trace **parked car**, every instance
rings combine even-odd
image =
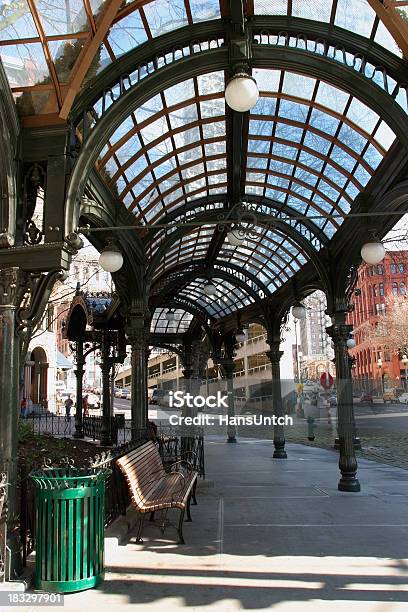
[[[360,404],[373,404],[373,397],[372,393],[368,392],[363,392],[361,396],[360,397]]]
[[[383,395],[383,399],[384,403],[389,402],[394,402],[398,401],[397,399],[397,395],[395,391],[395,389],[385,389]]]
[[[92,393],[86,393],[86,394],[88,397],[88,404],[91,409],[99,409],[100,407],[100,400],[98,396],[96,394]]]
[[[120,396],[122,399],[126,399],[130,400],[131,398],[131,393],[130,389],[126,388],[123,388]]]
[[[115,387],[114,392],[114,397],[119,398],[122,396],[122,388]]]
[[[330,407],[334,407],[337,406],[337,395],[338,394],[334,393],[329,397],[329,405]]]
[[[169,396],[168,391],[167,391],[163,389],[154,389],[150,400],[150,403],[154,405],[169,406]]]
[[[398,401],[399,403],[408,404],[408,392],[404,392],[399,396]]]

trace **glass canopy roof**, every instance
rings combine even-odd
[[[206,310],[209,316],[218,318],[232,313],[254,302],[254,298],[250,297],[245,291],[222,278],[213,277],[211,281],[217,288],[217,292],[215,296],[207,296],[203,288],[210,282],[208,278],[202,278],[198,277],[179,292],[180,297],[189,299]]]
[[[144,237],[148,261],[155,261],[153,284],[178,271],[198,269],[197,276],[177,286],[180,298],[190,300],[211,317],[224,317],[254,302],[257,282],[270,294],[280,288],[334,237],[357,198],[376,174],[397,136],[383,119],[357,97],[328,82],[286,69],[253,69],[260,92],[259,101],[244,120],[241,156],[242,183],[239,187],[244,208],[260,216],[241,246],[232,247],[215,218],[232,205],[232,113],[223,102],[226,77],[223,71],[208,72],[166,88],[134,110],[104,145],[96,166],[112,192],[134,217],[135,224],[150,226],[171,218],[173,225]],[[120,56],[173,30],[205,21],[230,19],[228,0],[0,0],[0,56],[21,116],[59,114],[83,61],[89,60],[84,81],[80,82],[76,92]],[[383,19],[384,5],[378,0],[244,0],[246,17],[285,16],[306,19],[349,31],[377,43],[398,57],[403,57],[391,21],[396,22],[408,33],[408,2],[396,0],[386,6],[393,20]],[[177,308],[174,322],[166,319],[167,308],[155,308],[152,323],[152,333],[184,333],[189,327],[194,315]],[[171,240],[175,227],[211,211],[213,220],[189,226]],[[218,295],[208,298],[203,289],[209,280],[202,271],[211,268]],[[240,272],[252,280],[252,291],[235,281]],[[170,240],[166,252],[155,257],[164,240]],[[280,223],[266,223],[265,215],[279,219]],[[94,38],[101,42],[91,53]]]
[[[181,309],[171,309],[171,311],[174,315],[174,320],[167,320],[166,316],[170,311],[170,309],[164,308],[156,308],[153,314],[150,329],[151,333],[160,333],[181,334],[187,331],[193,319],[193,315]]]
[[[329,24],[348,30],[372,40],[401,57],[401,52],[395,40],[378,16],[371,3],[367,0],[254,0],[254,14],[285,15],[307,19]]]
[[[92,39],[100,33],[101,43],[89,67],[85,83],[93,76],[126,52],[165,33],[188,25],[229,16],[228,2],[224,0],[137,0],[115,3],[108,0],[0,0],[0,56],[14,94],[19,99],[19,112],[24,115],[57,112],[62,106],[67,86],[74,77]],[[245,15],[290,15],[334,25],[352,31],[377,43],[400,57],[401,53],[397,43],[374,9],[377,0],[244,0]],[[408,8],[403,0],[394,0],[386,9],[394,12],[392,19],[408,18]],[[104,17],[108,17],[106,28]]]

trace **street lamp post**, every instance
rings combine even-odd
[[[408,358],[407,354],[403,354],[402,359],[403,360],[401,360],[404,366],[405,371],[404,380],[404,386],[406,390],[407,388],[407,374]]]

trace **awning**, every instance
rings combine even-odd
[[[57,368],[65,369],[69,369],[73,368],[73,366],[72,362],[67,359],[60,351],[57,351]]]

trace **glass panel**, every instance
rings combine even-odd
[[[168,106],[171,106],[180,103],[180,102],[194,98],[195,94],[194,87],[194,83],[192,79],[190,79],[170,87],[164,91],[166,102]]]
[[[190,6],[192,17],[194,23],[202,21],[206,21],[219,18],[221,17],[220,10],[219,0],[190,0]]]
[[[286,72],[284,78],[283,89],[282,87],[283,92],[293,96],[295,96],[307,99],[311,99],[316,84],[316,80],[312,78],[305,76],[289,72]]]
[[[330,20],[332,6],[332,2],[325,0],[292,0],[292,15],[298,17],[314,20],[321,22],[329,22]]]
[[[160,95],[156,95],[147,101],[135,111],[135,116],[139,124],[145,121],[161,110],[163,107],[162,100]]]
[[[198,87],[198,91],[200,95],[223,92],[225,88],[225,84],[224,73],[220,71],[216,72],[213,72],[198,76],[197,79]]]
[[[279,84],[281,76],[281,71],[277,70],[255,69],[252,73],[254,78],[257,82],[259,91],[268,92],[275,92],[279,90]]]
[[[11,40],[25,38],[38,38],[38,32],[37,30],[26,0],[21,0],[17,2],[4,1],[0,2],[0,40]]]
[[[254,14],[284,15],[288,14],[287,13],[287,0],[254,0]]]
[[[370,134],[371,134],[373,130],[380,118],[379,115],[372,110],[363,103],[357,99],[353,98],[346,115],[352,122],[363,129]]]
[[[82,0],[53,0],[50,2],[47,0],[37,0],[36,7],[41,19],[42,26],[47,36],[79,32],[85,30],[89,30],[89,25]]]
[[[84,39],[78,39],[80,40],[60,41],[49,41],[48,44],[53,60],[57,74],[60,83],[67,83],[71,74],[71,72],[76,60],[84,45]]]
[[[0,47],[0,56],[11,87],[18,87],[35,85],[41,83],[51,83],[51,79],[44,55],[41,43],[33,43],[29,44],[22,44]]]
[[[153,38],[155,38],[167,32],[184,26],[188,23],[184,0],[156,0],[142,6]]]
[[[402,58],[402,53],[400,49],[394,39],[390,33],[381,21],[380,21],[378,25],[377,31],[374,39],[376,43],[380,44],[382,46]]]
[[[374,134],[375,140],[384,147],[387,151],[396,139],[396,135],[386,123],[382,121],[377,129]]]
[[[375,11],[370,6],[367,0],[338,0],[335,21],[335,25],[352,31],[366,37],[370,37],[376,15]]]
[[[134,11],[134,12],[122,19],[117,23],[112,26],[109,34],[108,39],[113,51],[117,57],[123,54],[146,41],[147,40],[147,36],[139,11]]]
[[[346,104],[350,97],[347,93],[328,84],[323,82],[320,82],[315,101],[335,111],[340,114],[343,114]]]

